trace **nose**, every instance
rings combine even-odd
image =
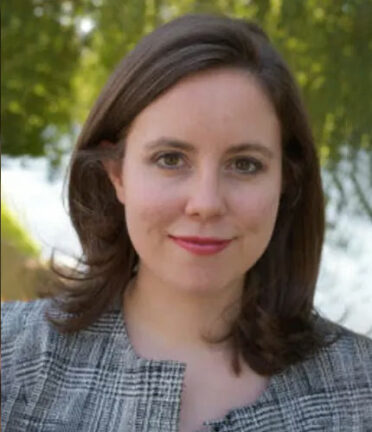
[[[188,198],[185,211],[188,216],[197,217],[203,220],[222,216],[226,211],[226,204],[221,185],[218,176],[211,171],[209,172],[205,172],[194,178],[189,190]]]

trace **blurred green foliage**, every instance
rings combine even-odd
[[[40,248],[32,239],[13,213],[10,210],[1,199],[1,244],[9,244],[16,248],[20,253],[27,257],[37,258],[40,254]]]
[[[1,288],[1,301],[18,300],[28,300],[37,297],[39,292],[46,287],[52,279],[50,271],[41,258],[41,249],[30,236],[14,214],[9,209],[7,205],[1,199]]]
[[[1,54],[3,59],[1,67],[2,93],[1,115],[3,124],[2,133],[2,144],[4,153],[16,156],[26,154],[34,156],[44,155],[63,134],[69,131],[73,120],[70,107],[72,103],[71,78],[77,71],[81,50],[81,46],[74,28],[66,22],[68,12],[64,11],[63,2],[55,1],[33,1],[13,0],[4,4],[1,18],[2,34]]]
[[[322,163],[340,190],[340,200],[346,203],[348,198],[342,189],[341,175],[348,175],[362,210],[372,218],[372,205],[368,193],[372,184],[372,144],[370,90],[372,86],[372,1],[362,0],[146,0],[82,0],[66,1],[44,0],[12,0],[3,4],[2,25],[2,83],[3,99],[1,110],[3,125],[2,136],[3,152],[10,155],[47,155],[56,165],[64,150],[60,138],[66,135],[70,137],[70,148],[73,144],[75,127],[83,122],[93,102],[114,66],[136,43],[140,38],[160,24],[185,13],[194,12],[218,12],[231,16],[255,20],[265,29],[296,75],[309,110]],[[362,153],[368,175],[357,175],[361,170],[357,163]],[[347,168],[340,171],[340,166],[346,162]]]

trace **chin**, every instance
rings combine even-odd
[[[213,276],[205,274],[203,275],[198,275],[196,271],[192,278],[190,275],[183,277],[180,276],[180,274],[171,281],[183,291],[191,293],[197,293],[204,294],[215,293],[217,292],[229,283],[229,282],[224,283],[222,282],[224,278],[220,277],[216,277],[216,272]]]

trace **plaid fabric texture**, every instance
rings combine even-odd
[[[60,335],[42,316],[49,300],[37,300],[29,303],[15,302],[2,304],[2,408],[1,423],[3,432],[175,432],[178,428],[181,395],[185,364],[173,361],[152,361],[137,356],[130,343],[119,306],[103,314],[97,322],[86,329],[72,335]],[[268,388],[256,402],[243,408],[233,409],[223,418],[206,421],[203,431],[236,432],[244,431],[267,432],[292,431],[363,432],[372,431],[372,340],[322,318],[319,323],[327,334],[341,333],[341,337],[332,346],[321,351],[314,357],[272,377]]]

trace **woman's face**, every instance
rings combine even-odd
[[[125,156],[120,169],[110,175],[116,189],[118,199],[123,203],[129,235],[140,259],[139,271],[164,283],[171,284],[185,290],[217,290],[243,280],[245,274],[263,254],[270,240],[276,219],[281,190],[281,158],[280,125],[271,103],[253,77],[245,72],[229,69],[202,72],[182,80],[148,106],[136,117],[127,136]],[[180,240],[174,237],[196,237],[207,240],[207,244],[202,245]],[[208,238],[228,240],[225,244],[208,242]]]

